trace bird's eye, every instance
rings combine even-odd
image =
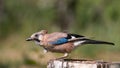
[[[36,34],[35,37],[38,37],[38,34]]]

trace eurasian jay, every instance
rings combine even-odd
[[[55,32],[48,34],[47,30],[42,30],[39,32],[35,32],[37,33],[32,34],[30,38],[26,39],[26,41],[35,41],[35,43],[36,43],[44,48],[44,51],[45,53],[49,51],[53,52],[64,53],[64,56],[60,57],[59,59],[67,57],[69,53],[77,47],[84,44],[103,44],[114,45],[114,43],[110,42],[100,41],[96,40],[92,40],[88,38],[85,37],[85,36],[74,34],[62,32]]]

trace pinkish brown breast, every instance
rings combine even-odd
[[[74,48],[73,44],[70,42],[68,43],[67,43],[59,45],[54,45],[55,47],[48,49],[49,51],[53,52],[66,53],[70,53]]]

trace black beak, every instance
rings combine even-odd
[[[34,39],[30,38],[27,38],[26,41],[32,41]]]

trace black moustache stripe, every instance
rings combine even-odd
[[[40,40],[36,39],[34,39],[35,41],[40,42]]]

